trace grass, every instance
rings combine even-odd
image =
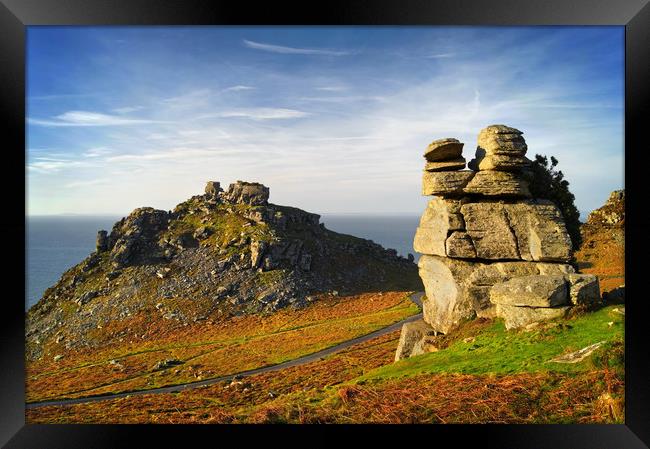
[[[45,407],[27,411],[27,421],[31,423],[63,423],[86,422],[119,423],[460,423],[621,423],[624,419],[621,347],[610,344],[570,370],[557,369],[529,373],[525,367],[518,372],[469,374],[451,372],[453,365],[445,366],[449,371],[430,369],[443,362],[430,356],[458,350],[453,343],[442,352],[416,357],[409,360],[425,362],[429,369],[419,374],[404,370],[405,362],[391,363],[400,332],[393,332],[308,364],[285,369],[280,373],[266,373],[245,378],[240,382],[226,382],[175,394],[143,395],[99,402],[59,407]],[[577,328],[586,337],[607,338],[616,343],[616,337],[598,326],[610,312],[603,308],[593,320],[586,316],[566,322],[573,327],[558,327],[554,338],[561,342],[566,335],[568,341],[580,342],[567,333]],[[491,334],[497,324],[478,326],[471,331],[479,342],[483,333]],[[518,349],[536,344],[534,336],[542,333],[512,334],[524,339]],[[377,375],[389,367],[401,367],[401,376]]]
[[[584,370],[589,361],[572,364],[562,364],[548,361],[559,355],[577,350],[601,341],[614,345],[623,341],[624,321],[623,316],[612,311],[617,306],[609,306],[568,321],[562,320],[552,327],[545,327],[532,331],[506,331],[503,322],[499,320],[489,325],[469,341],[460,340],[453,343],[444,350],[405,359],[394,364],[384,366],[363,376],[358,380],[363,381],[437,373],[487,374],[501,374],[541,372],[572,372]]]
[[[155,316],[133,316],[126,320],[108,325],[101,330],[111,343],[102,349],[69,351],[62,360],[42,359],[27,365],[27,400],[32,401],[127,391],[175,384],[227,375],[263,366],[272,365],[320,350],[384,327],[418,312],[418,308],[409,300],[405,291],[379,294],[372,293],[348,297],[324,297],[302,311],[286,309],[268,316],[248,316],[234,317],[218,322],[200,322],[187,327],[162,325]],[[183,364],[166,370],[152,371],[156,362],[170,358],[180,360]],[[122,367],[110,363],[111,359],[117,361]],[[124,340],[119,342],[118,335]]]

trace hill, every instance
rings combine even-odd
[[[97,238],[97,249],[82,262],[66,271],[55,285],[46,290],[41,300],[28,311],[26,331],[28,361],[62,356],[69,350],[98,348],[114,345],[116,341],[147,340],[194,324],[219,322],[234,316],[250,314],[267,314],[285,308],[302,309],[323,295],[344,296],[367,292],[420,290],[417,267],[412,261],[371,241],[334,232],[319,223],[319,216],[295,208],[268,203],[269,189],[261,184],[238,181],[223,192],[218,182],[208,182],[205,194],[195,196],[177,205],[173,211],[139,208],[115,224],[110,232],[100,231]]]

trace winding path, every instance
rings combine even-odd
[[[30,409],[45,406],[60,406],[101,401],[138,395],[164,393],[174,393],[189,389],[203,387],[217,383],[230,380],[234,377],[242,378],[248,376],[275,371],[316,361],[328,355],[335,353],[352,346],[364,342],[391,332],[400,328],[403,324],[414,321],[422,317],[420,313],[373,332],[338,344],[329,348],[278,364],[267,366],[215,378],[170,386],[116,393],[82,397],[78,398],[25,403],[26,409]],[[421,308],[423,292],[412,293],[409,298]]]

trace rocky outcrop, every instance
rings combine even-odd
[[[96,241],[96,250],[99,254],[99,252],[104,252],[108,250],[108,234],[106,230],[99,230],[97,234]]]
[[[334,232],[326,228],[318,215],[295,208],[268,203],[269,189],[261,184],[236,182],[224,192],[215,180],[206,185],[205,194],[194,196],[176,206],[171,212],[141,207],[116,223],[110,233],[99,232],[95,252],[65,273],[28,312],[28,356],[35,356],[57,332],[66,331],[66,344],[71,348],[95,343],[88,335],[100,327],[120,328],[125,320],[138,314],[146,320],[152,314],[170,322],[170,326],[185,326],[197,321],[218,320],[233,315],[272,312],[286,307],[303,308],[320,296],[335,291],[342,295],[381,290],[413,291],[420,288],[414,257],[404,258],[372,241]]]
[[[468,165],[470,170],[450,162],[461,158],[462,143],[452,138],[436,140],[426,149],[422,188],[423,195],[433,195],[422,216],[414,237],[413,249],[422,254],[418,264],[426,295],[423,301],[423,320],[434,332],[449,333],[466,321],[479,317],[504,319],[507,329],[523,327],[533,323],[566,315],[573,306],[593,303],[600,298],[597,280],[577,274],[569,263],[572,258],[572,246],[560,209],[550,201],[532,198],[523,172],[531,162],[526,158],[527,145],[520,130],[503,125],[491,125],[479,132],[475,157]],[[402,350],[400,357],[413,352]]]
[[[205,193],[208,198],[212,198],[216,199],[220,193],[224,190],[220,188],[220,182],[216,181],[208,181],[205,188]]]
[[[260,183],[252,183],[241,181],[237,181],[229,186],[228,190],[223,195],[225,199],[232,203],[241,203],[251,205],[266,205],[269,197],[269,189]]]
[[[625,190],[617,190],[612,192],[606,203],[601,207],[591,212],[588,217],[586,224],[588,226],[620,226],[624,225],[625,215]]]

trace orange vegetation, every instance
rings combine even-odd
[[[316,362],[283,370],[281,374],[267,373],[179,393],[135,396],[119,399],[60,407],[44,407],[27,411],[27,420],[31,423],[64,423],[87,422],[116,423],[261,423],[282,422],[307,423],[327,422],[338,423],[506,423],[574,422],[595,423],[623,422],[622,381],[613,371],[597,370],[575,374],[534,373],[496,376],[492,375],[429,374],[365,384],[345,384],[366,371],[392,362],[399,333],[394,332],[350,348]]]
[[[75,397],[134,390],[181,383],[217,377],[277,363],[311,353],[387,326],[417,312],[417,307],[409,300],[406,292],[387,292],[383,293],[369,293],[346,297],[324,296],[305,309],[299,310],[285,309],[267,316],[249,315],[226,318],[219,321],[202,321],[186,326],[152,315],[136,315],[100,329],[104,339],[99,348],[66,351],[62,360],[43,359],[27,364],[27,401],[34,401],[53,398]],[[178,360],[180,364],[161,370],[155,370],[156,363],[168,359]]]

